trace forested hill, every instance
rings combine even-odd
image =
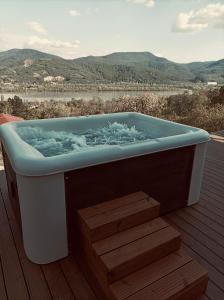
[[[185,64],[176,63],[161,57],[156,56],[149,52],[128,52],[114,53],[104,56],[91,56],[70,60],[53,55],[30,49],[12,49],[0,53],[0,82],[39,83],[50,81],[63,81],[69,83],[100,83],[123,82],[155,83],[159,83],[188,82],[199,82],[216,81],[219,83],[224,83],[224,59],[218,61],[202,62],[196,62]]]

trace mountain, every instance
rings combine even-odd
[[[41,52],[36,50],[30,49],[11,49],[11,50],[0,52],[0,62],[6,61],[10,62],[11,61],[19,62],[19,61],[27,59],[27,58],[32,59],[38,60],[41,59],[47,60],[56,59],[62,59],[59,57],[54,55]]]
[[[30,49],[12,49],[0,53],[0,82],[9,82],[11,81],[21,83],[41,83],[47,80],[54,80],[55,77],[68,83],[100,83],[123,82],[158,83],[188,82],[207,81],[214,80],[224,84],[224,60],[205,62],[196,62],[185,64],[176,63],[168,60],[166,58],[158,57],[148,52],[124,52],[114,53],[104,56],[89,56],[71,60],[62,58],[57,56]]]
[[[220,83],[224,83],[224,59],[220,59],[222,60],[207,62],[195,62],[187,64],[189,70],[193,73],[194,73],[195,77],[201,81],[216,81]]]
[[[109,55],[98,57],[91,56],[86,58],[75,59],[74,61],[79,64],[82,64],[82,67],[92,71],[94,67],[95,73],[101,75],[107,80],[112,81],[125,81],[148,82],[159,82],[182,81],[187,81],[194,78],[194,75],[183,65],[172,62],[164,58],[158,57],[148,52],[124,52],[122,53],[114,53]]]

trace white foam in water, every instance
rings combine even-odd
[[[147,134],[142,131],[137,130],[135,126],[129,127],[125,124],[114,122],[105,127],[94,129],[90,129],[83,131],[76,132],[56,131],[46,131],[41,128],[28,126],[26,127],[18,127],[17,132],[22,139],[26,142],[31,145],[40,152],[46,157],[54,156],[68,153],[74,151],[84,151],[89,149],[93,147],[107,147],[113,145],[122,145],[141,142],[142,141],[149,140],[150,138]]]

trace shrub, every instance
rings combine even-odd
[[[181,95],[173,95],[167,98],[167,114],[171,114],[181,116],[185,116],[189,114],[192,110],[199,109],[204,106],[206,106],[209,104],[209,100],[207,96],[203,93],[197,93],[190,95],[186,93],[185,93]]]
[[[224,106],[224,86],[223,86],[219,89],[211,90],[208,92],[208,96],[210,100],[211,104],[215,105],[216,104],[223,104]]]
[[[224,129],[224,105],[218,104],[212,107],[201,107],[192,111],[184,118],[180,118],[175,121],[189,125],[201,128],[211,132],[222,130]]]

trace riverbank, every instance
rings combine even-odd
[[[58,83],[51,82],[39,83],[22,83],[10,82],[0,84],[0,93],[16,93],[43,92],[84,92],[93,91],[97,92],[106,91],[149,91],[153,92],[158,91],[168,91],[180,89],[202,89],[208,86],[204,83],[182,82],[174,82],[171,84],[142,83],[132,82],[120,82],[99,84],[95,83],[89,84],[84,84]]]
[[[117,98],[129,96],[129,97],[138,96],[143,96],[148,95],[152,93],[159,96],[165,96],[165,97],[173,95],[182,94],[187,92],[192,94],[192,90],[181,88],[177,89],[169,90],[158,90],[154,91],[148,90],[121,90],[101,91],[97,90],[85,91],[67,91],[63,92],[55,91],[37,91],[19,92],[15,94],[15,92],[0,93],[0,99],[4,101],[8,99],[8,98],[12,98],[16,95],[21,98],[25,102],[37,102],[50,101],[52,100],[57,101],[61,101],[82,100],[89,101],[93,99],[100,99],[104,101],[110,101]]]

